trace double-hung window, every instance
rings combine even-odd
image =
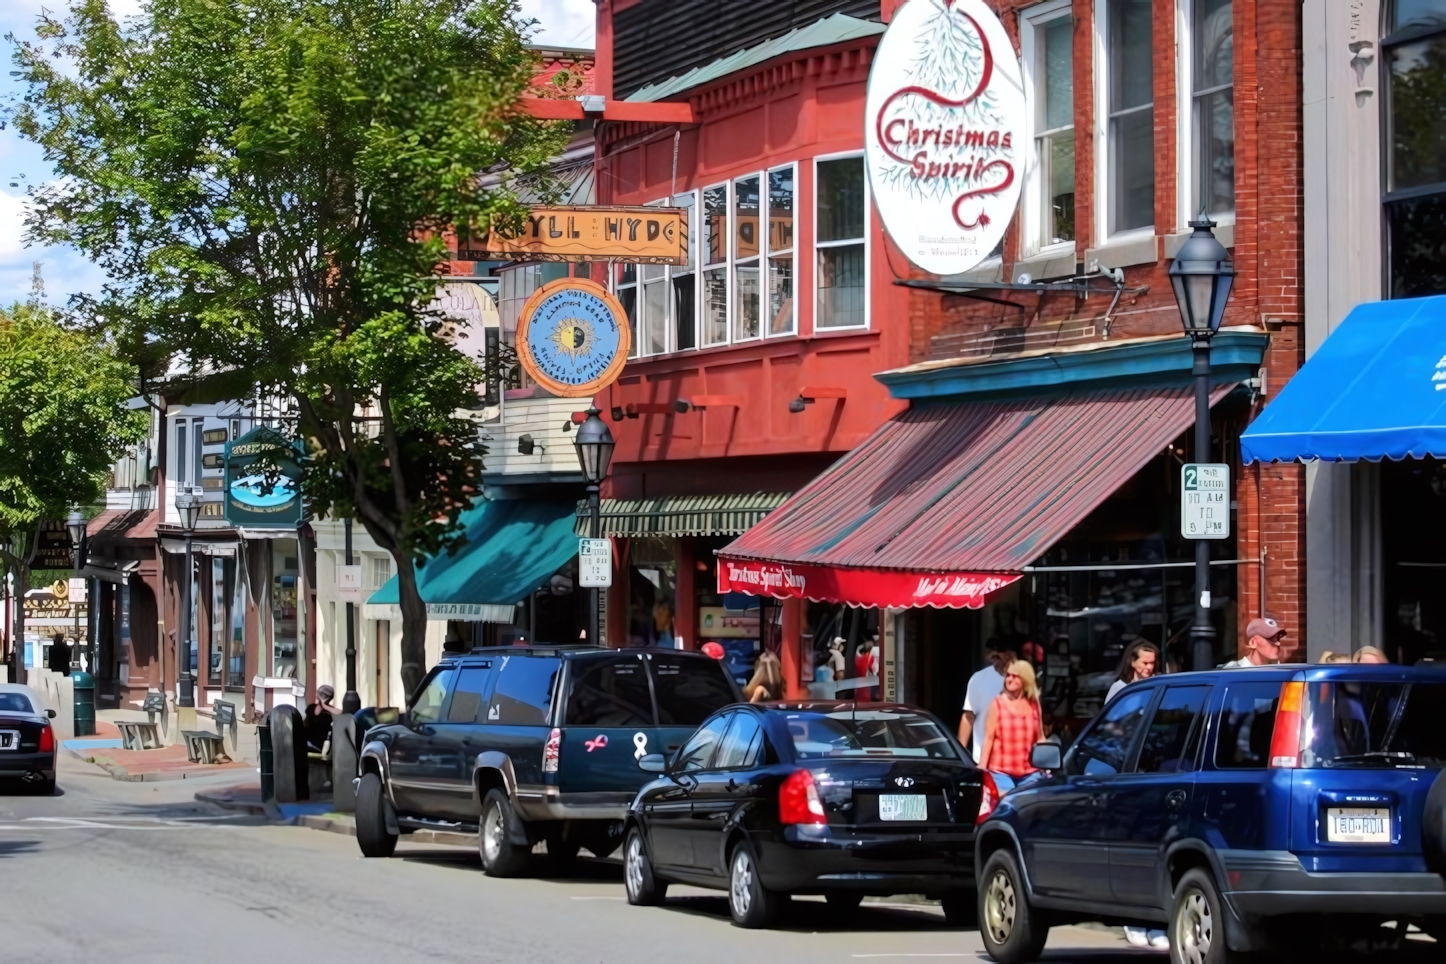
[[[768,223],[765,232],[768,256],[768,276],[767,335],[791,335],[795,329],[794,290],[794,168],[790,166],[768,172]]]
[[[757,338],[760,334],[761,291],[760,286],[760,257],[762,246],[760,234],[760,176],[756,174],[733,181],[734,217],[734,264],[733,341],[739,342]]]
[[[1038,235],[1031,249],[1075,241],[1075,133],[1073,115],[1073,19],[1067,4],[1047,4],[1036,16],[1026,19],[1034,92],[1034,111],[1035,147],[1038,160],[1038,203],[1036,224]]]
[[[864,163],[862,157],[817,160],[815,172],[816,211],[815,234],[817,299],[814,329],[822,330],[865,326],[867,322],[865,309],[866,273],[865,209],[866,203]]]
[[[1381,42],[1386,79],[1385,212],[1389,295],[1393,298],[1446,294],[1446,0],[1393,0],[1387,19],[1388,34]]]
[[[1233,213],[1235,206],[1233,100],[1233,33],[1231,0],[1192,0],[1191,112],[1195,152],[1192,216],[1199,211],[1214,216]]]
[[[704,189],[702,199],[702,217],[703,223],[702,242],[703,282],[701,316],[701,346],[705,347],[726,344],[728,340],[729,297],[728,264],[729,247],[728,238],[728,186],[724,184]]]
[[[1107,0],[1106,44],[1108,143],[1107,225],[1110,234],[1153,226],[1154,222],[1154,185],[1152,29],[1151,0]]]
[[[613,277],[614,290],[627,314],[633,340],[629,357],[644,357],[693,348],[696,344],[696,249],[690,236],[688,250],[688,263],[684,265],[647,264],[622,264],[615,266]],[[690,222],[695,200],[692,193],[654,202],[651,206],[672,206],[688,209]]]

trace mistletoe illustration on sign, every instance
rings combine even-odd
[[[910,0],[898,12],[880,47],[870,79],[868,144],[870,173],[886,224],[915,263],[982,259],[994,245],[985,239],[1003,232],[1017,199],[1018,152],[1022,149],[1023,93],[1013,49],[993,13],[979,0]],[[911,245],[910,232],[918,232],[918,244]],[[894,229],[895,224],[907,229],[903,238]],[[930,216],[942,212],[947,222]]]

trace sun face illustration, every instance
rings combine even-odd
[[[565,317],[558,321],[550,339],[557,347],[560,353],[567,356],[575,365],[579,357],[592,355],[594,338],[594,327],[592,322],[583,318]]]

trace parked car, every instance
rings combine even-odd
[[[400,833],[426,828],[478,833],[484,871],[493,876],[513,876],[524,870],[533,845],[546,839],[550,856],[568,859],[582,846],[603,857],[617,848],[630,801],[652,774],[638,765],[646,755],[678,748],[711,713],[742,698],[737,686],[718,661],[701,654],[667,649],[526,646],[478,650],[442,660],[423,680],[406,711],[367,730],[360,757],[356,804],[357,840],[367,857],[391,855]]]
[[[1003,964],[1037,959],[1051,925],[1089,920],[1166,929],[1173,961],[1224,964],[1247,952],[1307,948],[1317,937],[1339,946],[1383,937],[1382,924],[1392,920],[1401,939],[1410,923],[1446,940],[1446,673],[1446,669],[1352,664],[1238,669],[1157,677],[1126,687],[1087,727],[1066,754],[1050,743],[1034,747],[1034,765],[1051,771],[1005,794],[980,827],[977,851],[981,932],[987,952]]]
[[[974,912],[973,845],[984,777],[937,718],[912,706],[828,701],[730,706],[709,718],[667,762],[660,753],[643,758],[642,765],[665,774],[641,789],[630,810],[624,854],[626,891],[630,904],[659,904],[672,881],[727,890],[733,922],[745,928],[773,923],[789,894],[823,894],[835,908],[852,909],[867,895],[923,893],[939,896],[951,922],[966,922]]]
[[[9,786],[26,786],[46,796],[54,794],[56,779],[56,739],[50,722],[56,715],[55,711],[45,709],[38,695],[26,685],[5,683],[0,685],[0,780]]]

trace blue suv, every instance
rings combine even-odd
[[[1004,795],[991,812],[981,813],[976,849],[980,928],[987,952],[1002,964],[1038,958],[1051,925],[1090,921],[1166,928],[1175,963],[1224,964],[1247,952],[1292,948],[1321,937],[1346,944],[1406,934],[1409,924],[1446,941],[1446,672],[1443,668],[1359,665],[1285,666],[1169,675],[1129,686],[1104,708],[1065,753],[1055,744],[1036,745],[1032,763],[1043,770]]]

